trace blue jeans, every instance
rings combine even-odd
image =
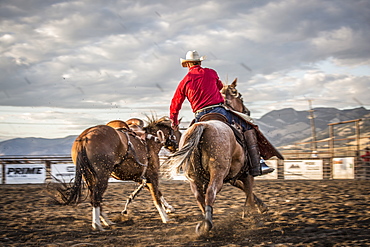
[[[216,107],[209,108],[195,114],[195,122],[199,122],[199,119],[204,115],[208,113],[219,113],[225,116],[230,124],[234,124],[235,123],[241,126],[243,130],[243,132],[247,130],[252,129],[252,127],[243,120],[236,115],[231,112],[226,110],[223,106],[214,106]]]

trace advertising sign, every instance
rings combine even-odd
[[[73,163],[69,163],[67,164],[51,164],[51,169],[52,181],[55,182],[59,180],[60,181],[65,182],[69,182],[74,178],[75,174],[75,166]]]
[[[276,160],[265,160],[265,163],[270,167],[275,169],[274,171],[268,174],[261,176],[256,176],[255,179],[258,180],[264,180],[277,179],[278,177],[277,167],[278,161]]]
[[[354,169],[354,158],[352,157],[349,157],[345,158],[333,158],[333,179],[353,179],[355,178]]]
[[[321,160],[288,160],[284,161],[284,179],[323,179],[323,161]]]
[[[6,164],[5,167],[5,183],[8,184],[17,184],[38,183],[44,183],[46,177],[46,173],[45,164]]]
[[[51,164],[51,168],[52,180],[54,182],[58,181],[56,179],[63,182],[70,182],[75,176],[75,170],[76,168],[74,164],[73,163],[70,163],[66,164]],[[118,180],[111,177],[112,178],[109,178],[108,182],[123,182],[120,180]]]
[[[4,183],[3,182],[3,166],[4,165],[0,164],[0,184]]]

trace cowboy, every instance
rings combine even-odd
[[[219,113],[225,116],[230,124],[235,123],[242,127],[244,137],[247,142],[247,150],[251,159],[251,165],[250,174],[253,176],[260,176],[274,171],[274,169],[267,166],[263,161],[260,154],[255,129],[245,121],[228,111],[224,106],[224,99],[219,91],[223,88],[223,84],[219,79],[217,72],[213,69],[201,67],[201,63],[205,58],[203,55],[201,58],[196,50],[186,52],[186,59],[180,59],[182,66],[188,68],[188,73],[179,84],[172,99],[170,109],[170,117],[173,129],[177,130],[179,122],[178,119],[179,112],[186,97],[187,98],[195,115],[195,122],[198,122],[201,117],[208,113]]]

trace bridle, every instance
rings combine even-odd
[[[178,146],[178,145],[174,131],[171,127],[170,129],[170,133],[167,139],[166,140],[165,135],[162,130],[158,130],[156,133],[156,135],[151,134],[147,134],[145,138],[149,140],[152,139],[156,142],[161,144],[167,149],[172,150],[173,148],[176,150]]]
[[[175,149],[173,151],[176,151],[178,148],[178,142],[174,131],[171,127],[170,129],[170,134],[166,141],[164,145],[164,147],[172,151],[172,149],[171,148]]]

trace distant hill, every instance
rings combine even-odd
[[[256,119],[255,122],[271,142],[277,147],[292,144],[306,139],[310,139],[312,135],[312,131],[308,111],[297,111],[291,108],[287,108],[285,109],[272,111],[266,114],[259,119]],[[314,118],[317,140],[323,139],[329,137],[328,124],[357,119],[364,119],[361,123],[361,131],[364,133],[370,133],[370,110],[365,109],[363,106],[359,108],[344,110],[339,110],[335,108],[314,108]],[[354,135],[354,128],[346,133],[342,133],[343,137]]]
[[[297,111],[291,108],[285,108],[287,109],[275,110],[266,114],[259,119],[255,119],[255,123],[269,140],[277,147],[291,144],[304,140],[308,141],[311,137],[312,133],[308,111]],[[0,142],[0,155],[70,155],[70,150],[73,142],[77,136],[67,136],[69,137],[55,139],[33,138],[17,138]],[[318,140],[329,137],[328,126],[329,123],[333,123],[363,118],[365,120],[361,122],[361,130],[362,134],[366,133],[370,133],[370,110],[361,107],[359,108],[344,110],[339,110],[335,108],[314,108],[315,122],[317,137]],[[354,134],[354,128],[350,129],[343,127],[338,134],[344,137]]]
[[[19,138],[11,139],[6,141],[0,142],[0,155],[61,155],[70,155],[70,153],[73,141],[78,137],[76,136],[69,136],[64,138],[51,139],[28,137],[30,138]]]

